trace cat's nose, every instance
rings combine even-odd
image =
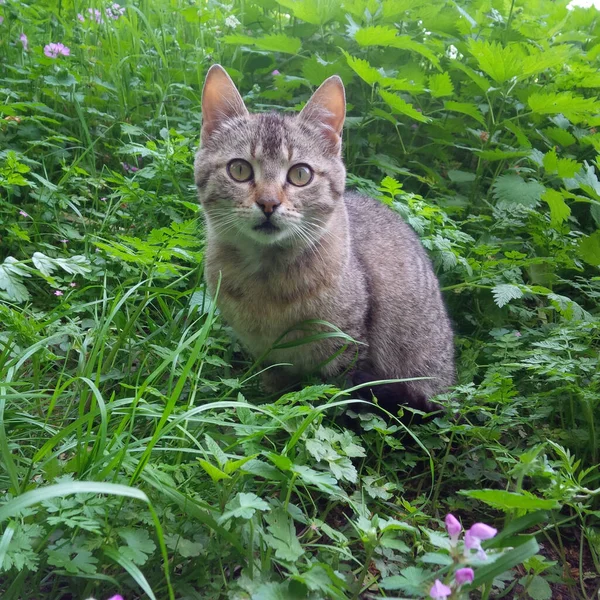
[[[262,198],[256,201],[258,205],[262,210],[265,215],[270,216],[281,203],[277,198],[267,197],[269,198]]]

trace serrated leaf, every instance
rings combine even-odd
[[[583,237],[580,241],[577,248],[579,256],[587,263],[593,266],[600,266],[600,230],[598,230],[591,235]]]
[[[503,150],[496,148],[492,150],[476,150],[476,154],[483,159],[488,161],[492,161],[505,160],[513,158],[520,158],[525,157],[530,155],[530,151],[526,150]]]
[[[567,158],[559,158],[557,162],[557,173],[559,177],[564,178],[573,178],[582,168],[582,164],[573,159]]]
[[[552,189],[547,189],[541,197],[548,205],[550,209],[551,219],[551,223],[554,225],[559,225],[569,217],[571,213],[570,207],[566,203],[561,193]]]
[[[359,77],[369,85],[373,85],[381,80],[382,76],[376,68],[372,66],[364,59],[353,57],[347,51],[341,50],[346,58],[348,64]]]
[[[560,507],[560,503],[556,500],[539,498],[528,492],[523,492],[519,493],[502,490],[462,490],[461,493],[469,497],[477,499],[494,508],[507,512],[515,509],[528,511],[545,510],[555,509]]]
[[[568,119],[574,123],[580,122],[587,116],[592,116],[600,112],[600,105],[595,98],[585,98],[581,96],[577,96],[570,92],[547,93],[535,92],[528,97],[527,102],[532,111],[537,114],[547,115],[556,114],[562,114]]]
[[[519,204],[530,207],[536,207],[542,195],[545,191],[545,187],[535,180],[525,181],[520,175],[512,174],[506,174],[497,178],[492,187],[494,196],[499,202],[507,204]]]
[[[264,535],[263,538],[268,545],[275,550],[275,555],[282,560],[293,562],[297,560],[304,554],[304,550],[298,541],[292,518],[282,507],[266,515],[265,520],[268,524],[267,529],[271,535]]]
[[[292,11],[295,17],[313,25],[323,25],[337,16],[340,10],[340,5],[339,0],[276,0],[280,5],[284,6]]]
[[[522,297],[523,293],[519,287],[515,285],[509,284],[499,284],[493,288],[492,292],[495,302],[500,308],[504,306],[513,299],[517,299]]]
[[[119,536],[124,540],[127,545],[119,547],[120,553],[133,562],[138,565],[144,565],[156,548],[155,543],[150,538],[147,530],[139,528],[129,528],[120,529],[118,532]]]
[[[469,50],[478,62],[479,68],[493,79],[496,83],[501,84],[506,81],[522,74],[522,60],[524,56],[524,52],[518,44],[513,44],[503,47],[499,42],[492,42],[481,39],[476,40],[472,38],[469,41]]]
[[[549,173],[556,173],[558,165],[558,158],[555,150],[553,149],[544,155],[543,162],[544,169]]]
[[[300,39],[282,34],[271,34],[266,36],[254,38],[250,36],[238,34],[227,35],[222,39],[226,44],[245,45],[252,45],[262,50],[274,52],[278,52],[295,55],[299,53],[302,44]]]
[[[386,26],[372,26],[359,29],[355,34],[355,39],[359,45],[364,47],[377,46],[390,47],[415,52],[425,57],[439,69],[440,65],[439,60],[435,54],[424,45],[415,41],[407,35],[397,35],[397,31],[395,28]]]
[[[568,131],[564,129],[556,127],[545,128],[544,132],[548,138],[555,143],[561,146],[570,146],[576,142],[576,138]]]
[[[412,104],[406,102],[396,94],[383,90],[379,90],[379,93],[382,98],[392,109],[396,113],[403,114],[423,123],[427,123],[431,121],[431,118],[426,117],[415,109]]]
[[[435,98],[452,95],[454,92],[454,88],[450,76],[446,71],[442,73],[432,75],[429,79],[429,88],[431,95]]]
[[[485,121],[482,114],[475,104],[458,102],[452,101],[445,101],[444,106],[445,110],[462,113],[472,117],[477,121],[484,126],[486,125]]]

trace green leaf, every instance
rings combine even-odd
[[[301,48],[301,40],[297,38],[288,36],[284,34],[272,34],[258,38],[239,34],[226,35],[223,39],[224,43],[229,44],[242,45],[252,45],[262,50],[285,53],[294,55],[298,54]]]
[[[19,261],[10,256],[5,259],[4,264],[0,264],[0,290],[4,290],[9,300],[17,302],[26,302],[29,298],[29,294],[21,280],[22,277],[30,277],[30,275],[19,266]]]
[[[498,558],[492,563],[478,567],[475,573],[475,577],[473,582],[470,586],[465,588],[466,593],[473,590],[485,583],[493,581],[494,578],[520,564],[528,558],[538,553],[539,546],[534,538],[525,537],[522,544],[510,550]]]
[[[234,518],[241,518],[247,520],[252,518],[257,511],[269,511],[270,507],[268,503],[263,500],[253,493],[246,493],[240,492],[231,500],[226,505],[227,510],[218,518],[218,523],[221,524]]]
[[[215,483],[223,479],[230,479],[230,476],[222,470],[203,459],[198,459],[201,466],[210,477]]]
[[[574,95],[572,92],[564,92],[550,93],[534,92],[528,97],[527,102],[532,111],[537,114],[547,115],[556,114],[562,114],[573,123],[577,123],[583,120],[588,116],[593,116],[600,112],[600,105],[595,98],[586,98]]]
[[[340,5],[339,0],[276,0],[279,4],[291,10],[295,17],[311,24],[321,26],[328,22],[337,16],[340,11]]]
[[[121,555],[126,557],[134,563],[141,566],[145,564],[150,556],[156,548],[155,543],[150,538],[147,530],[139,528],[133,528],[129,527],[118,530],[119,536],[124,540],[127,545],[118,547]]]
[[[571,212],[570,208],[566,203],[562,194],[554,189],[547,189],[541,197],[548,205],[550,209],[551,219],[551,225],[559,225],[565,221],[570,216]]]
[[[476,59],[480,69],[492,78],[496,83],[501,84],[506,81],[522,74],[522,61],[524,53],[519,44],[513,44],[503,47],[499,42],[492,42],[482,39],[476,40],[472,38],[469,41],[469,50]]]
[[[598,230],[590,235],[580,239],[578,246],[578,254],[584,261],[593,266],[600,266],[600,230]]]
[[[359,29],[355,34],[355,38],[358,44],[364,47],[377,46],[390,47],[415,52],[425,57],[440,70],[440,65],[439,60],[435,54],[424,45],[413,40],[408,35],[397,35],[397,31],[394,27],[380,26],[373,26]]]
[[[429,79],[429,88],[431,95],[435,98],[452,95],[454,92],[454,88],[450,76],[446,71],[442,73],[432,75]]]
[[[504,306],[513,299],[517,299],[522,297],[523,293],[519,287],[515,285],[509,284],[499,284],[494,287],[492,291],[493,296],[495,302],[500,308]]]
[[[528,492],[523,492],[519,493],[502,490],[462,490],[461,493],[469,497],[477,499],[494,508],[502,510],[506,512],[517,509],[529,511],[542,510],[548,510],[560,508],[560,504],[557,500],[539,498]]]
[[[494,197],[501,203],[508,204],[520,204],[529,207],[533,207],[537,206],[546,188],[536,180],[526,181],[519,175],[513,174],[507,174],[498,177],[492,187]]]
[[[251,600],[290,600],[289,584],[287,582],[283,583],[270,582],[265,584],[260,585],[252,595]]]
[[[382,76],[376,68],[372,66],[364,59],[353,57],[347,51],[341,50],[346,58],[348,64],[359,77],[369,85],[373,85],[381,81]]]
[[[431,118],[426,117],[415,109],[412,104],[407,103],[397,95],[383,90],[379,90],[379,94],[383,99],[392,109],[396,113],[403,114],[423,123],[427,123],[431,121]]]
[[[498,148],[491,150],[475,150],[476,154],[485,160],[489,161],[493,161],[504,160],[514,158],[520,158],[525,157],[530,155],[530,152],[527,150],[502,150]]]
[[[408,594],[421,596],[423,585],[431,579],[431,572],[422,569],[417,567],[407,567],[402,570],[400,575],[385,577],[381,580],[380,585],[384,590],[400,590]]]
[[[485,121],[482,114],[475,104],[470,103],[466,103],[451,101],[445,101],[444,106],[445,110],[462,113],[472,117],[482,125],[485,127],[486,125]]]
[[[532,600],[551,600],[552,596],[552,589],[547,581],[539,575],[535,575],[530,582],[525,588],[525,590]],[[526,577],[521,580],[523,586],[529,578]]]
[[[576,138],[568,131],[564,129],[556,127],[545,128],[544,132],[548,138],[555,143],[561,146],[570,146],[576,142]]]
[[[280,559],[292,562],[297,560],[305,553],[297,538],[295,529],[292,518],[282,507],[265,515],[265,521],[269,524],[267,528],[270,534],[262,536],[266,543],[275,550],[275,555]]]

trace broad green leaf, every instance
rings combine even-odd
[[[523,492],[519,493],[502,490],[491,490],[462,490],[460,493],[483,502],[491,507],[508,512],[516,509],[530,511],[555,509],[560,507],[559,501],[552,499],[545,499],[539,498],[528,492]],[[494,291],[502,286],[495,286]]]
[[[198,459],[200,465],[211,478],[215,483],[223,479],[230,479],[230,476],[220,469],[207,461],[203,459]]]
[[[410,566],[403,569],[400,575],[385,577],[381,580],[380,585],[384,590],[399,590],[408,594],[422,596],[422,587],[431,577],[431,572],[419,568]]]
[[[339,0],[276,0],[279,4],[291,10],[295,17],[313,25],[323,25],[337,16],[340,10],[340,5]]]
[[[551,223],[554,225],[559,225],[565,221],[570,216],[571,212],[570,208],[566,203],[562,194],[554,189],[547,189],[541,197],[548,205],[550,209],[551,219]]]
[[[485,77],[458,60],[452,60],[451,63],[451,68],[460,70],[468,76],[484,93],[488,91],[491,86],[491,82]]]
[[[576,142],[576,138],[568,131],[564,129],[557,127],[550,127],[545,129],[544,128],[544,133],[555,143],[561,146],[570,146]]]
[[[232,34],[224,37],[223,40],[226,44],[245,45],[253,45],[262,50],[285,53],[294,55],[298,54],[301,48],[301,40],[297,38],[288,36],[284,34],[272,34],[258,38],[239,34]]]
[[[253,493],[248,493],[240,492],[231,500],[227,503],[225,512],[218,518],[218,523],[221,524],[234,518],[241,518],[247,520],[252,518],[257,511],[270,511],[270,505]]]
[[[553,149],[544,155],[543,162],[544,169],[549,173],[556,173],[558,166],[558,158],[555,150]]]
[[[472,117],[482,125],[485,127],[486,125],[485,121],[482,114],[475,104],[451,101],[444,101],[444,108],[449,111],[462,113]]]
[[[21,268],[18,267],[18,261],[10,256],[5,259],[4,264],[0,264],[0,290],[4,290],[9,300],[17,302],[26,302],[29,298],[29,294],[21,280],[22,277],[30,277],[30,275]]]
[[[279,559],[292,562],[298,560],[305,552],[297,539],[296,532],[293,521],[289,514],[282,507],[265,515],[264,518],[268,524],[267,529],[270,535],[264,535],[263,538],[268,545],[275,550],[275,554]]]
[[[369,85],[373,85],[381,81],[382,76],[377,69],[372,66],[366,60],[359,58],[352,57],[347,51],[341,50],[346,58],[348,64],[359,77]]]
[[[543,193],[545,192],[545,187],[536,180],[526,181],[519,175],[515,174],[506,174],[497,178],[492,187],[494,197],[500,202],[506,204],[519,204],[530,207],[535,207],[539,202]]]
[[[260,585],[252,595],[250,600],[290,600],[290,595],[289,584],[287,583],[270,582]]]
[[[454,92],[454,87],[447,71],[442,73],[432,75],[429,79],[429,89],[432,96],[436,98],[446,96],[451,96]]]
[[[427,58],[436,68],[440,68],[439,60],[436,55],[423,44],[415,41],[406,35],[398,35],[396,29],[392,27],[382,26],[373,26],[359,29],[355,34],[356,43],[363,47],[376,46],[390,47],[415,52]]]
[[[493,79],[496,83],[501,84],[508,80],[518,76],[522,73],[522,60],[524,56],[524,52],[518,44],[511,44],[505,47],[498,42],[492,42],[482,39],[476,40],[472,38],[469,41],[469,50],[478,62],[479,68]]]
[[[425,116],[414,108],[413,105],[406,102],[396,94],[383,90],[379,90],[379,94],[383,99],[392,109],[396,113],[403,114],[423,123],[427,123],[431,121],[431,119]]]
[[[600,230],[598,230],[591,235],[581,238],[578,245],[578,254],[584,261],[593,266],[600,266]]]
[[[125,541],[127,545],[118,547],[121,555],[126,557],[136,564],[141,566],[145,564],[150,556],[156,548],[155,543],[150,538],[147,530],[140,528],[135,528],[129,527],[118,530],[119,536]]]
[[[518,286],[510,284],[499,284],[494,287],[492,291],[493,296],[495,302],[500,308],[504,306],[513,299],[517,299],[523,297],[523,292]]]
[[[573,159],[567,158],[559,158],[557,162],[557,173],[559,177],[564,178],[571,178],[575,176],[582,168],[582,164]]]
[[[526,585],[525,590],[532,600],[551,600],[553,594],[551,586],[544,578],[539,575],[535,575],[530,581],[528,576],[521,579],[522,585]],[[529,580],[529,585],[526,584]]]
[[[534,92],[528,97],[527,102],[529,106],[534,113],[543,115],[562,114],[572,122],[577,123],[585,119],[586,116],[592,116],[600,112],[600,105],[595,98],[586,98],[575,95],[571,92],[544,93],[540,92]]]
[[[520,146],[524,148],[531,148],[532,145],[524,131],[517,125],[511,121],[506,121],[504,124],[505,128],[515,135]]]

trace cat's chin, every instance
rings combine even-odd
[[[269,221],[254,226],[245,232],[250,239],[256,243],[263,245],[279,244],[284,241],[289,239],[289,230],[273,224]]]

